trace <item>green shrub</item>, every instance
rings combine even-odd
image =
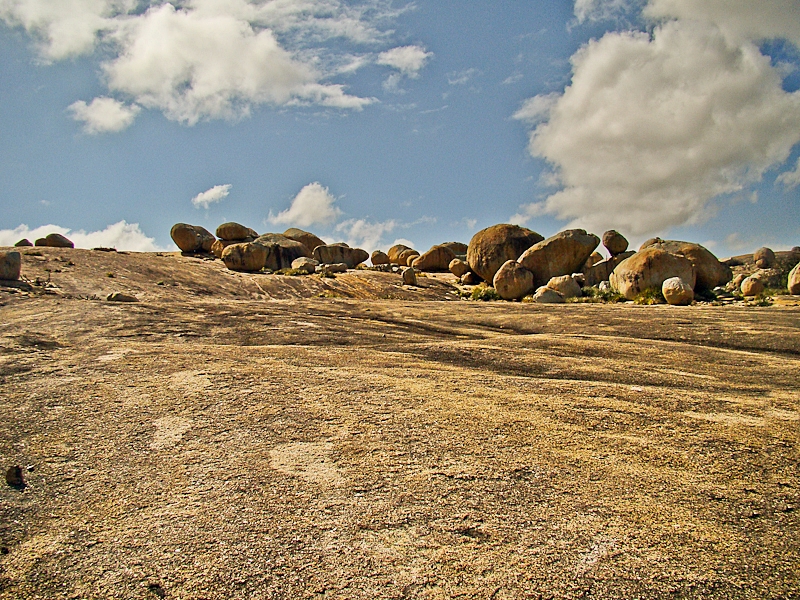
[[[601,290],[594,286],[587,286],[582,289],[582,296],[578,298],[568,299],[568,302],[587,303],[611,303],[624,302],[625,298],[614,289]]]
[[[470,295],[470,299],[477,301],[489,301],[500,300],[502,299],[494,288],[483,284],[481,284],[473,289]]]
[[[664,304],[666,301],[660,289],[654,288],[647,288],[634,297],[635,304],[646,305]]]
[[[295,276],[308,275],[309,273],[307,270],[303,269],[284,268],[274,272],[276,275]]]

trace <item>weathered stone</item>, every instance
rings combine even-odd
[[[564,299],[582,296],[581,286],[577,283],[573,276],[569,275],[562,275],[564,276],[552,277],[545,286],[560,293]]]
[[[759,277],[751,276],[744,279],[741,284],[741,291],[744,296],[749,297],[756,296],[764,292],[765,287],[763,282]]]
[[[47,247],[66,248],[74,248],[74,243],[60,233],[51,233],[43,238],[36,239],[35,246]]]
[[[305,271],[310,274],[314,274],[319,263],[314,259],[307,257],[301,257],[294,260],[291,264],[291,268],[295,270]]]
[[[297,228],[289,228],[282,234],[288,238],[301,243],[309,250],[309,256],[317,246],[325,245],[325,242],[320,238],[314,234]]]
[[[291,268],[292,262],[298,258],[305,257],[310,257],[310,253],[305,245],[281,234],[266,233],[258,237],[253,243],[261,245],[266,248],[266,256],[264,267],[275,271],[283,269]]]
[[[598,237],[581,229],[574,229],[561,232],[528,248],[519,258],[518,262],[534,274],[535,286],[545,285],[552,277],[567,275],[580,270],[600,242]]]
[[[411,266],[411,264],[420,254],[419,252],[413,249],[408,249],[403,251],[398,255],[397,260],[398,264],[402,266]]]
[[[24,238],[15,243],[15,247],[32,247],[33,243],[28,240],[27,238]]]
[[[461,256],[466,255],[468,249],[468,245],[461,242],[446,242],[439,245],[449,248],[457,256]]]
[[[533,295],[534,302],[539,303],[564,303],[565,301],[564,297],[558,292],[546,286],[540,286]]]
[[[793,295],[800,295],[800,263],[798,263],[790,272],[788,276],[788,281],[787,285],[789,293]]]
[[[603,233],[602,242],[604,246],[613,257],[626,251],[628,247],[628,240],[615,230],[610,230]]]
[[[774,266],[776,259],[775,253],[769,248],[764,247],[760,248],[754,253],[753,258],[755,265],[760,269],[766,269]]]
[[[648,289],[661,289],[664,281],[672,277],[679,277],[694,287],[695,283],[695,272],[692,263],[686,258],[666,251],[658,247],[651,247],[634,254],[620,263],[611,274],[609,280],[612,287],[628,300],[632,300],[639,294]]]
[[[322,264],[317,267],[318,272],[323,275],[328,275],[338,273],[345,273],[348,269],[348,265],[345,263],[333,263],[331,264]]]
[[[399,260],[400,254],[406,250],[412,249],[407,246],[403,244],[396,244],[387,250],[387,255],[389,256],[391,263],[397,264],[401,264]]]
[[[343,263],[347,264],[348,268],[353,269],[358,265],[369,259],[369,255],[365,250],[358,248],[352,248],[337,244],[317,246],[313,252],[313,257],[322,264]]]
[[[466,260],[472,271],[488,282],[493,280],[495,274],[506,261],[519,259],[520,255],[533,245],[544,239],[541,235],[529,229],[509,224],[499,224],[484,229],[476,233],[472,238],[468,246]]]
[[[678,277],[673,277],[665,280],[662,285],[662,294],[669,305],[690,305],[694,298],[693,288],[685,281]]]
[[[682,256],[689,260],[693,265],[696,276],[695,289],[699,291],[709,291],[718,286],[727,283],[732,277],[732,273],[729,267],[721,263],[714,254],[701,245],[689,242],[670,240],[661,240],[655,237],[657,241],[647,247],[657,247],[668,252]]]
[[[509,259],[497,271],[493,279],[493,286],[502,299],[509,300],[514,300],[519,299],[527,295],[534,289],[533,280],[533,274],[522,266],[517,261]]]
[[[253,272],[259,271],[265,267],[268,254],[268,248],[261,244],[254,242],[247,242],[243,243],[236,243],[228,246],[224,249],[221,257],[228,269],[236,271]]]
[[[0,280],[17,280],[20,278],[21,270],[21,256],[19,252],[15,251],[8,251],[6,252],[0,252]]]
[[[406,285],[416,286],[417,282],[416,269],[412,267],[407,267],[402,270],[402,276],[403,284]]]
[[[464,261],[460,259],[456,258],[450,262],[448,266],[448,270],[454,275],[459,278],[470,271],[469,265]]]
[[[391,261],[388,255],[382,251],[378,250],[374,250],[372,254],[370,259],[372,264],[375,266],[382,265],[387,265],[391,263]]]
[[[139,299],[135,296],[127,294],[120,292],[114,292],[107,295],[106,300],[112,302],[117,302],[130,303],[139,302]]]
[[[240,241],[253,236],[254,231],[247,227],[235,222],[227,222],[218,226],[216,230],[216,237],[223,240],[230,241]]]
[[[455,254],[449,247],[442,245],[435,245],[427,251],[413,260],[411,266],[419,271],[430,272],[447,271],[451,261],[455,259]]]
[[[590,286],[594,286],[603,281],[607,281],[616,266],[626,259],[635,254],[633,251],[627,251],[615,256],[602,260],[588,268],[584,268],[583,273],[585,277],[585,285]]]
[[[584,264],[583,270],[585,271],[595,265],[604,260],[604,256],[600,253],[595,250],[589,257]]]
[[[471,271],[470,271],[460,276],[460,283],[463,285],[475,285],[479,284],[482,280],[478,275]]]
[[[170,233],[171,237],[180,250],[187,253],[202,252],[210,252],[215,241],[215,237],[203,227],[199,226],[182,223],[176,223],[171,229]]]

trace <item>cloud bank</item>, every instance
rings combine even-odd
[[[650,33],[634,31],[611,32],[581,48],[572,58],[572,81],[562,93],[537,96],[525,102],[515,116],[533,126],[529,146],[530,155],[547,160],[552,169],[550,178],[559,189],[540,202],[524,205],[512,220],[523,223],[544,213],[597,231],[613,227],[637,236],[662,232],[669,227],[702,222],[714,213],[713,198],[736,192],[761,179],[767,170],[783,164],[800,138],[800,93],[783,90],[781,73],[759,49],[755,39],[782,37],[795,40],[800,21],[787,18],[798,10],[796,2],[724,2],[681,0],[652,0],[643,11],[651,19],[660,18]],[[622,2],[594,2],[576,2],[576,16],[586,18],[592,9],[612,12],[621,8]],[[791,183],[791,175],[785,175],[784,182]]]
[[[128,223],[123,220],[108,226],[102,230],[91,232],[80,230],[73,231],[68,228],[56,225],[47,225],[31,228],[23,224],[14,229],[0,230],[0,246],[12,246],[21,239],[26,238],[32,242],[51,233],[59,233],[66,236],[74,243],[76,248],[112,247],[121,250],[144,252],[162,251],[167,249],[160,247],[155,243],[155,239],[147,236],[140,228],[138,223]]]
[[[309,227],[313,225],[332,225],[342,213],[340,209],[335,206],[336,199],[329,190],[318,182],[314,182],[303,187],[291,203],[289,208],[275,215],[270,211],[268,221],[273,224],[282,224],[301,227]]]
[[[195,196],[191,201],[195,208],[203,208],[207,209],[211,204],[220,202],[229,195],[232,184],[225,184],[223,185],[217,185]]]
[[[108,58],[102,62],[103,81],[112,96],[74,103],[70,109],[89,133],[117,132],[131,125],[141,107],[160,111],[169,119],[189,125],[208,119],[236,119],[248,116],[255,105],[284,106],[313,105],[338,109],[360,110],[376,99],[348,94],[343,84],[329,81],[339,74],[350,73],[376,60],[399,70],[406,77],[416,77],[429,55],[415,45],[391,49],[375,56],[374,46],[386,46],[390,33],[384,26],[403,11],[392,9],[387,0],[366,0],[357,4],[339,0],[155,0],[146,4],[146,11],[138,0],[71,0],[67,3],[43,0],[0,0],[0,18],[10,26],[22,28],[37,41],[40,57],[45,61],[65,60],[96,52]]]

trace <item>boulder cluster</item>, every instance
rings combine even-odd
[[[172,238],[182,251],[188,253],[210,253],[223,260],[228,269],[247,272],[335,273],[358,267],[370,259],[374,269],[399,272],[405,285],[417,285],[417,274],[424,272],[451,272],[463,286],[483,285],[494,289],[494,294],[505,300],[529,300],[542,303],[557,303],[585,295],[589,289],[616,294],[621,299],[634,300],[645,295],[673,305],[691,304],[696,296],[707,297],[718,292],[734,292],[746,297],[760,296],[767,287],[779,286],[762,274],[776,271],[776,254],[768,248],[761,248],[752,256],[752,262],[759,271],[748,276],[734,277],[730,261],[722,262],[701,244],[652,237],[636,251],[629,250],[627,238],[615,230],[606,231],[601,238],[582,229],[564,230],[546,239],[535,231],[513,224],[495,224],[476,233],[468,244],[449,242],[435,245],[425,252],[400,244],[368,254],[365,250],[342,243],[328,244],[312,233],[293,228],[281,233],[259,234],[251,228],[232,222],[219,225],[214,235],[199,226],[178,223],[171,229]],[[796,265],[788,277],[789,293],[800,294],[800,273]],[[597,251],[602,243],[608,257]]]
[[[51,233],[44,237],[36,239],[34,243],[32,243],[27,239],[20,239],[15,245],[15,247],[30,247],[34,246],[43,247],[70,248],[74,248],[74,243],[63,235],[58,233]]]

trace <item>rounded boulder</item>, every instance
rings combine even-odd
[[[528,248],[519,258],[518,262],[534,274],[536,286],[545,285],[551,278],[570,274],[581,271],[587,260],[601,241],[598,237],[581,229],[574,229],[561,232]]]
[[[661,288],[662,294],[669,305],[690,305],[694,298],[693,288],[685,281],[678,277],[672,277],[664,281]]]
[[[455,253],[448,247],[444,245],[435,245],[427,251],[414,259],[410,265],[420,271],[428,272],[447,271],[449,267],[450,262],[456,258]]]
[[[579,297],[582,295],[581,287],[572,275],[562,275],[564,276],[552,277],[545,286],[560,293],[564,299]]]
[[[372,264],[375,266],[383,265],[387,265],[391,263],[389,256],[381,250],[375,250],[371,255],[370,259]]]
[[[763,281],[758,277],[750,276],[742,280],[740,288],[743,295],[749,297],[757,296],[764,292],[765,287]]]
[[[773,267],[776,261],[776,257],[774,251],[766,247],[759,248],[754,254],[753,258],[755,265],[760,269],[767,269]]]
[[[282,234],[286,237],[290,239],[301,243],[306,246],[310,255],[317,246],[325,245],[325,242],[320,238],[314,234],[297,228],[289,228]]]
[[[17,280],[20,278],[21,270],[21,256],[19,252],[15,251],[9,251],[7,252],[0,252],[0,280]]]
[[[732,277],[732,272],[730,268],[719,261],[715,255],[701,245],[696,243],[672,240],[662,240],[655,237],[656,241],[649,246],[651,248],[655,247],[677,255],[682,256],[689,260],[694,267],[696,279],[693,287],[700,291],[712,290],[716,287],[727,283]]]
[[[534,288],[534,281],[533,274],[522,266],[515,260],[507,260],[496,272],[493,279],[493,286],[499,295],[506,300],[517,300],[529,294]]]
[[[334,244],[317,246],[313,252],[313,258],[322,264],[345,263],[350,270],[369,259],[370,255],[364,250],[359,248],[351,248],[345,245]]]
[[[469,265],[464,261],[460,259],[456,258],[450,262],[448,266],[448,270],[454,275],[460,279],[465,274],[470,272]]]
[[[602,240],[603,246],[608,250],[612,257],[627,251],[628,246],[628,240],[615,230],[610,230],[603,233]]]
[[[609,277],[610,285],[627,299],[632,300],[639,294],[648,289],[661,289],[665,280],[674,277],[678,277],[691,285],[694,290],[695,282],[695,271],[691,262],[685,257],[668,252],[658,247],[650,247],[634,254],[617,265]]]
[[[787,285],[789,293],[793,295],[800,295],[800,263],[798,263],[790,272],[788,276],[788,283]]]
[[[222,259],[228,269],[236,271],[253,272],[259,271],[265,267],[268,251],[266,247],[260,244],[251,242],[238,243],[227,246],[222,253]]]
[[[469,243],[466,256],[467,262],[473,272],[486,281],[492,281],[494,276],[503,264],[509,260],[516,260],[530,247],[544,239],[541,235],[529,229],[511,224],[497,224],[484,229],[476,233]]]

